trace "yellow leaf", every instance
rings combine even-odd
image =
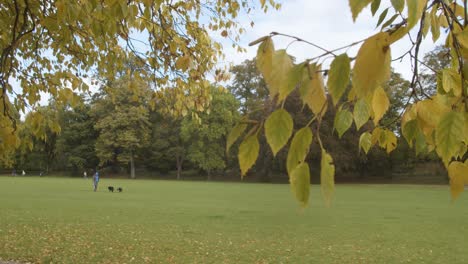
[[[436,42],[438,39],[440,35],[440,25],[436,15],[437,10],[437,6],[434,6],[431,11],[430,15],[431,21],[431,30],[432,38],[433,42]]]
[[[381,145],[386,151],[388,153],[392,152],[397,146],[397,138],[393,132],[389,130],[385,130],[385,139],[383,143],[381,143]]]
[[[409,29],[413,28],[420,19],[424,10],[424,8],[427,2],[427,0],[407,0],[408,14],[407,24]]]
[[[327,206],[329,206],[330,205],[333,198],[334,191],[335,187],[334,184],[335,166],[334,166],[332,157],[323,149],[322,148],[321,169],[321,192]]]
[[[388,33],[390,34],[389,38],[389,43],[392,44],[397,41],[404,37],[409,31],[409,27],[405,26],[401,26],[403,27],[400,27],[396,30]]]
[[[465,60],[468,56],[468,55],[466,55],[468,47],[468,28],[465,28],[464,30],[460,32],[455,34],[455,37],[456,35],[458,41],[462,47],[463,58],[464,56],[465,58]]]
[[[389,100],[385,92],[382,87],[379,87],[375,92],[372,101],[372,106],[374,113],[374,117],[373,121],[376,126],[380,120],[384,115],[388,109],[390,104]]]
[[[185,71],[187,70],[190,64],[190,60],[191,60],[189,56],[183,56],[181,57],[180,57],[176,60],[175,67],[180,70]]]
[[[351,10],[353,21],[355,21],[360,12],[368,5],[374,0],[349,0],[349,5]]]
[[[327,99],[325,94],[323,78],[321,72],[321,65],[308,65],[309,68],[303,72],[302,84],[299,91],[302,99],[304,103],[306,103],[315,115],[324,114],[326,110],[326,105]]]
[[[430,127],[435,128],[439,122],[441,116],[451,110],[450,109],[450,108],[440,103],[434,98],[432,99],[428,99],[418,102],[416,106],[418,118],[426,125]]]
[[[448,167],[448,173],[450,180],[450,184],[451,194],[453,199],[456,199],[463,190],[465,185],[468,185],[468,160],[466,160],[465,163],[455,161],[451,163]]]
[[[299,164],[304,162],[309,151],[310,146],[312,142],[313,135],[311,129],[308,127],[303,127],[295,133],[290,145],[287,158],[287,170],[289,175]]]
[[[381,32],[367,39],[360,48],[358,52],[353,70],[353,76],[352,80],[353,86],[358,97],[362,98],[370,94],[379,86],[385,82],[390,78],[390,64],[391,60],[390,41],[391,40],[388,32]]]
[[[290,114],[286,110],[282,109],[278,109],[269,116],[265,122],[265,133],[266,139],[272,150],[274,157],[280,149],[287,143],[292,134],[293,128],[293,121]]]
[[[385,136],[385,132],[382,128],[378,127],[377,127],[373,129],[371,140],[371,144],[374,145],[381,142],[381,139],[382,135]]]
[[[300,163],[290,174],[290,182],[292,191],[295,195],[296,199],[300,202],[303,207],[307,206],[309,198],[310,188],[310,171],[309,167],[307,163]]]
[[[371,141],[372,136],[369,132],[365,132],[360,136],[359,143],[359,147],[363,149],[366,154],[367,154],[370,149],[371,148],[373,144],[372,143],[372,139]]]
[[[292,60],[290,56],[286,52],[286,50],[279,50],[274,53],[272,62],[273,66],[272,67],[271,76],[266,80],[267,84],[270,89],[270,94],[272,98],[278,93],[278,102],[283,101],[295,87],[289,85],[289,74],[293,66]]]
[[[239,148],[238,158],[241,171],[241,176],[244,177],[247,172],[255,163],[257,159],[259,152],[259,144],[256,133],[244,139]]]
[[[262,74],[265,80],[269,79],[270,78],[273,65],[272,64],[274,51],[274,47],[272,39],[268,36],[262,43],[259,47],[257,52],[256,63],[257,67]],[[270,94],[272,93],[270,90]]]
[[[454,95],[458,97],[461,96],[462,91],[461,84],[461,77],[459,73],[456,70],[452,69],[446,69],[442,70],[442,86],[443,90],[447,93],[453,92],[453,96]]]

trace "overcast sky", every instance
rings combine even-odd
[[[296,36],[330,50],[364,39],[378,32],[375,28],[379,15],[384,8],[380,8],[375,17],[371,15],[370,7],[366,8],[358,17],[355,23],[353,22],[347,0],[331,0],[323,1],[301,0],[288,0],[282,2],[282,8],[278,11],[272,9],[266,14],[258,10],[250,16],[255,23],[253,28],[249,26],[250,20],[243,17],[240,21],[248,31],[241,38],[241,44],[247,48],[247,53],[237,53],[231,47],[231,43],[223,39],[217,33],[214,37],[225,45],[226,62],[236,64],[254,57],[258,46],[248,47],[248,43],[274,31]],[[288,48],[288,53],[296,57],[300,61],[308,58],[312,58],[324,52],[304,43],[296,42]],[[406,37],[392,46],[392,58],[396,58],[407,51],[410,47],[411,42]],[[401,63],[395,61],[392,66],[407,79],[411,79],[411,65],[408,58]],[[429,32],[420,49],[420,56],[434,48],[436,44],[432,43],[432,37]],[[276,49],[286,48],[292,39],[277,36],[273,38]],[[354,56],[357,52],[359,45],[347,51],[349,55]],[[441,37],[437,44],[441,44],[444,37]],[[328,60],[323,64],[329,64],[332,60]],[[388,2],[382,0],[382,5]],[[413,32],[414,39],[417,32]],[[390,12],[387,19],[391,17]]]

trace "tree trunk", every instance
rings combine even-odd
[[[207,173],[207,181],[211,181],[211,170],[208,170]]]
[[[180,180],[181,179],[182,165],[182,160],[181,156],[177,155],[176,157],[177,169],[177,180]]]
[[[136,175],[135,177],[135,170],[134,157],[133,152],[131,149],[130,163],[131,169],[130,167],[131,171],[131,178],[134,179],[135,179]]]

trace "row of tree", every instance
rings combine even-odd
[[[239,177],[236,152],[226,153],[227,136],[236,123],[245,121],[247,114],[249,122],[263,119],[271,113],[274,107],[270,100],[266,84],[256,68],[254,61],[249,60],[232,68],[233,81],[226,89],[213,84],[210,89],[211,100],[208,108],[198,111],[196,104],[187,108],[192,110],[177,116],[170,112],[171,105],[181,103],[168,92],[162,98],[155,98],[150,85],[132,77],[133,69],[111,81],[105,81],[97,93],[90,96],[82,95],[81,102],[72,102],[64,107],[51,100],[48,104],[28,113],[26,117],[30,123],[18,119],[21,141],[21,145],[14,155],[10,164],[4,164],[3,167],[47,172],[58,171],[79,175],[85,170],[103,169],[113,174],[126,174],[135,179],[137,168],[141,175],[154,175],[163,176],[174,170],[177,179],[181,178],[183,171],[195,171],[198,175],[203,174],[209,179],[214,175],[221,175]],[[389,156],[382,150],[374,148],[367,155],[359,152],[359,137],[362,131],[352,128],[342,135],[336,125],[336,110],[329,104],[329,109],[323,119],[321,126],[322,140],[327,146],[335,161],[337,181],[360,177],[389,175],[397,168],[408,167],[421,160],[434,160],[434,154],[423,154],[418,157],[409,149],[404,140],[399,140],[398,148]],[[286,179],[287,148],[282,150],[274,157],[263,135],[260,139],[260,153],[254,169],[250,173],[255,180],[266,181]],[[385,88],[389,95],[391,107],[381,122],[399,135],[399,118],[406,106],[408,81],[403,79],[400,74],[393,72]],[[299,129],[309,123],[310,109],[304,107],[298,94],[294,94],[285,101],[284,107],[293,116],[295,128]],[[433,70],[445,68],[447,62],[444,58],[446,50],[438,48],[424,58],[424,62]],[[320,147],[312,145],[308,160],[313,173],[320,163]],[[435,75],[426,71],[423,78],[427,94],[434,93],[436,80]],[[361,130],[367,129],[373,125],[369,121]]]

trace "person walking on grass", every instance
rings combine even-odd
[[[96,192],[98,186],[99,178],[99,171],[96,171],[93,177],[94,192]]]

